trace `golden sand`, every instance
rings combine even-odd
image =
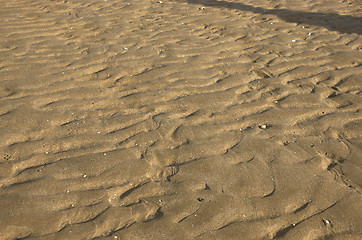
[[[362,96],[362,20],[361,1],[317,0],[247,0],[199,0],[54,0],[50,1],[0,0],[0,239],[142,239],[146,240],[191,239],[362,239]]]

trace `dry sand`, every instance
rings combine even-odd
[[[279,239],[362,239],[362,101],[361,97],[362,83],[362,13],[360,0],[244,0],[206,1],[182,0],[68,0],[62,1],[0,0],[0,235],[0,239]]]

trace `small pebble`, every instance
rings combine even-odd
[[[325,226],[331,226],[331,222],[329,220],[325,219],[323,220],[322,221]]]

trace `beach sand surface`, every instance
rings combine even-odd
[[[103,239],[147,240],[190,239],[331,239],[362,239],[362,36],[362,2],[358,0],[227,0],[223,1],[207,0],[61,0],[43,1],[21,0],[0,0],[0,239]]]

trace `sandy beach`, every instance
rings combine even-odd
[[[260,239],[331,240],[362,239],[362,0],[55,0],[43,1],[21,0],[0,0],[0,240],[72,239],[173,240],[191,239],[208,240]]]

